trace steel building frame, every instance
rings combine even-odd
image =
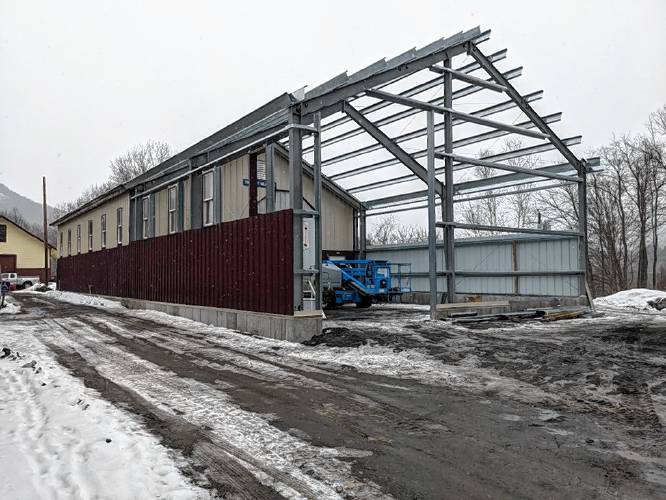
[[[359,254],[365,253],[366,218],[371,215],[426,208],[428,213],[429,269],[431,314],[436,317],[438,276],[446,276],[446,302],[455,302],[455,229],[461,229],[516,233],[545,234],[578,237],[580,242],[580,290],[585,290],[587,242],[586,197],[586,177],[598,163],[598,159],[582,160],[572,153],[570,146],[580,143],[580,137],[561,139],[549,125],[561,119],[561,113],[540,116],[529,103],[541,98],[542,92],[521,95],[509,81],[520,75],[521,68],[503,73],[493,64],[506,56],[506,49],[487,56],[477,46],[489,38],[489,32],[481,32],[478,28],[431,44],[419,50],[411,50],[389,61],[382,60],[352,75],[342,74],[307,93],[291,107],[292,119],[288,143],[294,192],[293,200],[300,200],[301,186],[297,183],[303,153],[314,153],[314,171],[320,176],[321,169],[381,149],[388,151],[394,159],[355,167],[331,175],[330,180],[337,181],[398,164],[406,166],[410,174],[347,187],[348,193],[357,193],[419,179],[428,189],[362,201],[359,210]],[[539,185],[518,191],[527,192],[573,184],[577,185],[579,226],[575,231],[553,231],[536,228],[518,228],[455,222],[454,202],[477,199],[473,196],[454,198],[466,193],[484,197],[483,193],[501,187],[518,187],[527,183]],[[541,144],[481,159],[455,154],[456,148],[504,136],[514,134],[541,140]],[[509,97],[506,101],[469,113],[454,109],[453,100],[480,91],[499,92]],[[514,166],[501,161],[555,149],[567,162],[533,169]],[[426,128],[391,138],[381,127],[418,113],[426,113]],[[364,132],[374,139],[375,143],[322,160],[322,148],[347,140]],[[454,183],[454,171],[481,165],[506,174],[464,183]],[[422,70],[434,72],[438,77],[398,93],[385,90],[390,84]],[[470,123],[490,128],[485,132],[453,141],[453,126]],[[489,116],[513,108],[517,109],[528,119],[516,125],[493,120]],[[294,270],[302,269],[301,232],[299,224],[294,230]],[[444,229],[445,270],[437,270],[437,228]],[[425,150],[409,154],[399,143],[423,137],[427,138]],[[393,105],[408,108],[373,121],[368,115]],[[443,96],[429,101],[417,97],[435,86],[443,86]],[[461,53],[473,57],[473,63],[454,69],[451,61]],[[351,121],[356,127],[323,140],[323,135]],[[363,96],[377,99],[376,103],[360,109],[352,103]],[[294,304],[300,303],[302,276],[296,271]],[[314,145],[303,149],[302,140],[307,133],[315,136]],[[299,203],[292,203],[296,216],[319,215],[303,211]],[[454,79],[470,85],[457,91],[452,88]],[[444,132],[443,144],[437,145],[436,134],[439,130]],[[470,73],[483,70],[489,78],[481,78]],[[434,115],[443,115],[443,123],[436,124]],[[416,160],[421,157],[426,157],[426,168]],[[443,168],[436,168],[436,160],[444,160]],[[485,196],[501,196],[506,193],[492,192]],[[322,122],[335,114],[342,116]],[[426,204],[405,206],[418,201]],[[321,229],[317,223],[316,231],[319,236]]]
[[[580,143],[580,136],[560,138],[549,125],[561,120],[561,113],[539,115],[530,104],[542,98],[543,91],[520,94],[510,82],[522,74],[521,66],[502,73],[494,64],[506,58],[507,49],[485,55],[478,46],[488,40],[490,32],[477,28],[434,42],[420,49],[411,49],[389,60],[383,59],[351,75],[345,72],[310,90],[283,95],[235,123],[178,155],[154,175],[148,172],[129,184],[132,202],[129,210],[136,222],[141,217],[139,199],[168,184],[190,178],[194,188],[198,173],[213,168],[218,179],[221,164],[247,154],[255,158],[249,166],[256,168],[256,155],[263,152],[266,158],[266,211],[275,211],[274,157],[280,150],[288,153],[293,230],[294,310],[303,310],[304,278],[311,277],[316,291],[316,309],[321,307],[320,257],[316,259],[316,269],[303,269],[303,218],[313,218],[315,227],[315,255],[321,257],[321,195],[323,182],[354,208],[357,229],[355,252],[365,255],[367,218],[375,215],[427,208],[431,315],[435,316],[438,299],[437,277],[444,276],[447,284],[446,302],[456,302],[455,229],[576,236],[580,242],[580,290],[585,290],[587,245],[586,177],[598,164],[598,159],[579,159],[569,148]],[[577,184],[580,221],[577,231],[552,231],[536,228],[514,228],[456,222],[454,206],[459,202],[551,188]],[[542,142],[480,159],[456,153],[457,149],[516,134]],[[506,100],[469,112],[454,109],[454,101],[480,92],[506,95]],[[564,158],[565,162],[536,168],[517,167],[505,161],[552,150]],[[325,175],[321,171],[382,149],[391,154],[391,159],[358,165]],[[480,165],[503,173],[494,177],[455,183],[454,172]],[[425,114],[426,127],[392,136],[382,128],[420,114]],[[416,180],[423,183],[426,189],[386,196],[366,195],[377,189],[409,183]],[[343,152],[322,157],[322,151],[334,145],[345,147],[346,142],[364,134],[375,142],[364,146],[347,146]],[[314,183],[314,209],[305,209],[303,203],[303,172],[312,176]],[[454,140],[454,128],[466,124],[474,124],[488,130]],[[510,124],[490,118],[507,110],[517,110],[525,117],[523,121]],[[404,83],[416,73],[435,76],[398,92],[390,88],[398,82]],[[436,256],[438,228],[444,232],[445,269],[438,270]],[[343,188],[339,183],[371,172],[376,173],[376,181],[352,183]],[[425,139],[425,148],[410,153],[402,146],[404,142]],[[396,164],[407,168],[407,175],[389,176],[381,171]],[[198,227],[199,200],[192,195],[192,227]],[[454,59],[471,55],[472,62],[454,68]],[[427,100],[422,94],[433,89],[442,91],[442,96]],[[519,191],[499,192],[494,190],[513,186]],[[466,85],[454,91],[454,81]],[[373,100],[373,104],[362,106],[358,102]],[[438,142],[437,132],[443,132],[443,140]],[[250,172],[250,179],[256,179],[256,172]],[[309,164],[303,156],[312,156]],[[419,160],[425,158],[425,167]]]

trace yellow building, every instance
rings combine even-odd
[[[15,272],[22,276],[38,276],[44,281],[44,246],[43,239],[4,216],[0,216],[0,272]],[[57,256],[56,249],[53,245],[49,245],[50,260],[49,265],[49,279],[53,273]]]

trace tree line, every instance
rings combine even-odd
[[[649,115],[644,130],[637,134],[615,137],[605,146],[592,153],[601,157],[602,170],[588,176],[587,190],[588,220],[588,281],[594,295],[601,296],[634,287],[666,289],[666,246],[660,246],[666,230],[666,105]],[[532,190],[539,184],[529,183],[486,191],[473,200],[456,204],[456,219],[466,223],[524,228],[535,227],[577,230],[579,223],[577,185],[548,181],[556,187],[546,190]],[[427,230],[419,225],[402,225],[395,215],[385,215],[374,224],[368,234],[368,243],[376,245],[427,242]],[[537,156],[533,155],[505,160],[505,164],[525,168],[535,168],[546,163]],[[502,174],[493,168],[478,167],[473,170],[473,179],[485,179]],[[501,153],[522,148],[520,140],[512,139],[502,144]],[[460,231],[460,236],[475,236],[492,235],[493,231],[467,231]],[[494,151],[487,150],[480,152],[479,157],[491,156]]]
[[[59,217],[81,206],[113,188],[132,179],[163,162],[173,155],[171,148],[166,142],[158,141],[150,141],[133,147],[110,162],[108,178],[103,182],[89,186],[75,199],[57,204],[55,208]]]

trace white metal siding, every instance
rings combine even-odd
[[[578,254],[578,240],[574,238],[563,238],[554,236],[549,238],[516,238],[517,270],[541,272],[550,271],[575,271],[579,269]],[[456,271],[495,272],[511,272],[513,267],[512,240],[507,238],[479,239],[473,241],[457,240],[456,245]],[[522,295],[549,296],[576,296],[580,295],[578,275],[558,275],[556,276],[519,276],[518,281],[518,292]],[[402,247],[369,248],[367,253],[369,258],[388,260],[395,263],[411,263],[412,273],[428,273],[428,245],[414,245]],[[514,293],[514,278],[510,276],[503,277],[491,276],[470,277],[456,276],[457,293],[510,295]],[[412,280],[413,291],[429,291],[429,281],[427,276],[415,276]],[[444,269],[443,246],[438,246],[437,253],[438,271]],[[438,280],[438,291],[446,291],[445,278],[441,276]]]

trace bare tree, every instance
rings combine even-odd
[[[167,143],[160,141],[148,141],[147,143],[133,147],[126,153],[111,161],[109,165],[111,172],[107,180],[99,184],[92,185],[82,192],[76,199],[66,202],[59,203],[55,208],[58,217],[74,210],[120,184],[125,183],[161,163],[172,156],[171,148]]]
[[[666,212],[663,193],[666,188],[666,106],[664,106],[651,114],[648,120],[646,133],[641,139],[640,143],[649,180],[649,188],[651,200],[652,258],[652,287],[657,288],[657,271],[659,251],[659,231],[666,221]]]
[[[395,215],[385,215],[378,220],[374,225],[372,230],[367,236],[368,243],[372,245],[382,245],[412,243],[424,242],[428,240],[428,234],[427,229],[418,225],[401,225]]]
[[[156,141],[149,141],[144,144],[138,145],[130,149],[129,151],[113,160],[110,164],[111,173],[109,179],[112,183],[117,184],[125,183],[152,168],[158,165],[172,156],[172,152],[170,147],[166,142]]]

